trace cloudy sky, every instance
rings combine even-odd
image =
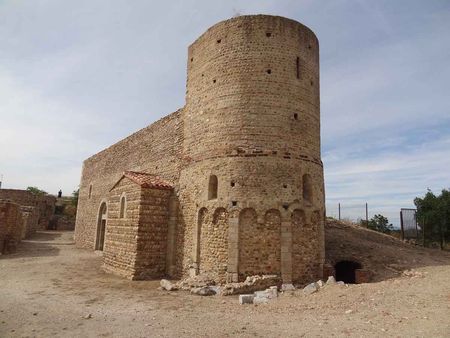
[[[321,57],[322,155],[325,167],[328,214],[336,214],[337,203],[341,201],[343,217],[364,217],[364,203],[369,202],[369,214],[384,213],[396,224],[400,207],[412,207],[413,197],[424,194],[427,188],[437,191],[450,186],[450,2],[446,0],[415,1],[411,0],[383,1],[364,0],[296,1],[213,1],[122,1],[0,0],[0,170],[4,188],[25,188],[33,184],[53,194],[62,189],[65,194],[71,193],[79,184],[82,160],[184,105],[187,46],[209,27],[219,21],[241,14],[271,14],[289,17],[308,25],[320,39]]]

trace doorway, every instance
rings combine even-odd
[[[351,284],[355,284],[356,282],[356,276],[355,271],[362,268],[361,264],[357,262],[344,260],[337,263],[335,265],[336,280],[339,281],[343,281],[344,283]]]
[[[95,250],[98,250],[103,251],[105,237],[105,233],[107,217],[107,207],[106,202],[102,202],[101,207],[100,205],[97,224],[97,232],[95,246]]]

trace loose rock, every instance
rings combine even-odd
[[[215,295],[216,293],[216,291],[212,288],[208,286],[206,286],[204,287],[196,288],[192,288],[190,292],[193,294],[199,295],[202,296],[208,296]]]
[[[246,294],[242,295],[239,295],[239,303],[242,304],[253,304],[253,301],[255,297],[254,294]]]
[[[326,285],[329,285],[336,284],[336,280],[334,276],[329,276],[327,280]]]
[[[307,295],[317,292],[319,288],[317,284],[315,282],[308,285],[303,289],[303,293]]]
[[[178,289],[178,287],[174,284],[169,281],[170,280],[162,279],[160,282],[160,287],[161,285],[162,289],[169,291],[174,291]]]
[[[225,295],[244,294],[266,289],[272,286],[281,284],[280,276],[274,275],[266,275],[260,276],[251,276],[247,277],[245,281],[240,283],[229,283],[224,285],[221,291],[221,295]]]
[[[282,284],[281,289],[283,291],[294,291],[296,289],[293,284]]]

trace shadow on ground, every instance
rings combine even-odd
[[[63,241],[59,240],[63,234],[61,232],[51,231],[39,231],[32,235],[28,238],[21,241],[18,246],[15,252],[7,255],[0,256],[0,259],[11,259],[27,257],[34,257],[57,256],[60,251],[60,246],[74,245],[74,241]]]

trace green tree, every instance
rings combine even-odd
[[[394,230],[393,225],[389,223],[388,219],[384,216],[380,214],[376,214],[375,216],[370,219],[367,225],[368,228],[379,232],[386,233],[390,233]]]
[[[32,193],[36,195],[42,196],[43,195],[47,195],[47,192],[38,188],[33,186],[28,186],[26,190],[31,192]]]
[[[442,249],[445,245],[445,241],[450,234],[450,191],[446,189],[442,190],[440,195],[436,196],[429,188],[424,197],[418,197],[413,200],[417,208],[417,218],[420,226],[425,233],[424,238],[429,242],[439,242]]]

